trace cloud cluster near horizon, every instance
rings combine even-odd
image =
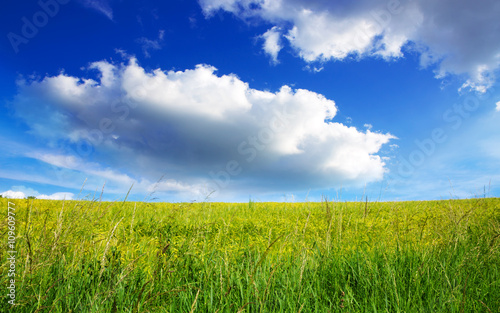
[[[67,192],[60,192],[54,193],[50,195],[41,194],[33,189],[22,186],[14,186],[11,190],[5,191],[0,193],[0,196],[11,199],[22,199],[26,198],[30,196],[36,197],[37,199],[52,200],[73,200],[74,194]]]
[[[266,41],[263,48],[276,63],[280,47],[275,44],[281,38],[286,39],[299,56],[308,62],[335,60],[342,60],[348,57],[378,56],[387,59],[403,57],[402,48],[406,47],[420,54],[420,63],[422,67],[435,66],[436,77],[441,78],[447,75],[467,75],[462,88],[469,88],[482,92],[491,87],[495,80],[494,72],[500,68],[500,1],[488,0],[478,2],[463,0],[444,0],[440,1],[428,0],[414,1],[392,0],[332,1],[314,0],[199,0],[200,4],[207,18],[220,10],[227,11],[247,21],[258,19],[274,25],[262,36]]]
[[[30,157],[57,167],[84,172],[109,179],[142,185],[144,190],[153,188],[150,182],[165,174],[165,179],[153,185],[156,191],[186,192],[190,190],[199,194],[203,188],[230,191],[256,190],[274,192],[291,191],[303,188],[333,187],[365,184],[382,179],[386,171],[384,159],[379,156],[381,147],[395,136],[369,130],[361,131],[334,121],[337,111],[334,101],[312,91],[282,86],[277,92],[254,89],[234,75],[217,75],[214,67],[207,65],[181,71],[145,70],[132,57],[127,64],[115,64],[104,61],[92,63],[89,68],[98,72],[97,79],[72,76],[63,73],[38,80],[18,82],[19,92],[12,104],[17,116],[26,122],[33,132],[54,147],[63,142],[78,153],[74,155],[65,150],[54,153],[31,153]],[[90,143],[90,149],[81,143]]]

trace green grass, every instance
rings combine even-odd
[[[305,312],[500,312],[500,199],[480,199],[418,202],[345,203],[250,203],[242,204],[212,203],[183,204],[82,201],[11,200],[16,204],[17,261],[16,266],[16,305],[12,308],[7,297],[7,199],[0,199],[3,216],[0,230],[2,234],[2,254],[0,312]]]

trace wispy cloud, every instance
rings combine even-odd
[[[154,39],[150,39],[143,37],[142,37],[136,40],[141,46],[145,57],[147,58],[151,57],[151,51],[155,50],[159,50],[162,48],[162,44],[164,40],[164,30],[160,30],[157,38],[153,40]]]
[[[113,11],[111,7],[110,2],[109,0],[81,0],[86,7],[93,9],[107,17],[109,19],[113,21]]]

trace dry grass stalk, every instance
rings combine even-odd
[[[195,308],[199,294],[201,289],[198,289],[198,290],[193,303],[191,307],[190,313],[193,313],[195,310]]]
[[[106,254],[109,248],[109,244],[111,239],[113,236],[116,229],[118,225],[123,219],[123,217],[122,217],[119,222],[115,225],[108,239],[101,261],[101,271],[100,269],[99,279],[101,278],[103,271],[104,273],[106,258]]]

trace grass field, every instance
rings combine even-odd
[[[337,312],[500,312],[500,199],[482,199],[412,202],[246,203],[242,204],[210,203],[185,204],[83,201],[15,200],[0,199],[2,222],[1,312]],[[9,282],[8,201],[15,210],[15,296],[15,307],[8,303]]]

